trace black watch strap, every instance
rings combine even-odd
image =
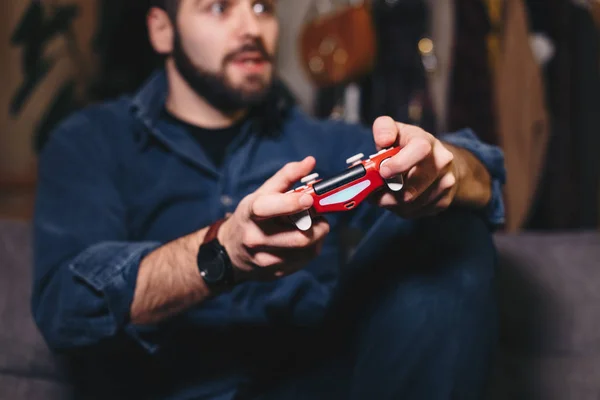
[[[234,273],[232,265],[226,250],[218,240],[217,237],[218,231],[225,219],[221,219],[210,226],[198,251],[197,260],[197,265],[201,275],[211,291],[219,291],[226,290],[234,284]]]

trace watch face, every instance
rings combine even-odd
[[[209,242],[201,247],[197,257],[198,266],[203,277],[207,284],[216,283],[222,281],[225,277],[226,267],[225,267],[223,258],[221,257],[220,250],[217,243]]]

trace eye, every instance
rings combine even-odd
[[[210,12],[214,15],[221,15],[225,13],[229,7],[229,2],[227,1],[216,1],[210,5]]]
[[[273,14],[274,12],[274,6],[272,1],[258,1],[253,4],[253,12],[258,15],[265,14]]]

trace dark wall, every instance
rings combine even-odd
[[[101,67],[99,76],[92,88],[94,99],[98,100],[115,97],[125,92],[131,92],[138,88],[158,64],[160,60],[153,52],[148,40],[145,17],[148,9],[150,0],[104,0],[99,2],[99,29],[93,44],[101,60]]]
[[[528,0],[532,30],[546,33],[553,41],[556,47],[556,55],[544,70],[548,105],[551,118],[551,140],[542,184],[527,229],[555,229],[595,228],[599,226],[600,190],[600,164],[596,153],[600,147],[600,64],[599,32],[589,11],[574,5],[568,0],[547,0],[543,2]]]

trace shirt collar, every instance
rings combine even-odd
[[[287,114],[296,104],[296,100],[292,93],[280,79],[276,78],[272,88],[264,103],[251,112],[252,117],[248,119],[252,126],[263,134],[276,134],[282,127],[283,122],[286,118]],[[132,99],[132,110],[134,114],[144,125],[151,130],[155,127],[157,121],[160,117],[166,101],[168,90],[168,85],[166,73],[162,67],[153,73],[146,81]]]
[[[132,99],[132,110],[135,116],[141,120],[146,125],[150,128],[154,126],[162,111],[165,104],[168,91],[168,87],[166,75],[164,69],[159,69],[152,74],[142,86]]]

